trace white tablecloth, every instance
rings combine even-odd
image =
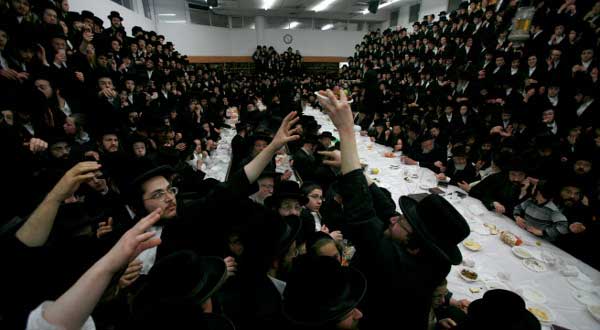
[[[217,144],[217,148],[210,156],[210,161],[206,163],[205,179],[213,178],[221,182],[225,182],[232,157],[231,142],[236,133],[235,129],[227,128],[222,128],[220,136],[221,138]]]
[[[569,279],[576,278],[563,276],[560,271],[568,266],[576,267],[580,274],[575,276],[584,281],[582,285],[590,286],[596,293],[591,295],[600,305],[600,273],[594,269],[548,242],[521,229],[510,218],[488,211],[479,200],[468,197],[462,199],[454,193],[460,189],[452,185],[447,188],[442,188],[445,192],[444,196],[468,221],[472,231],[469,238],[481,243],[482,249],[475,252],[468,250],[461,244],[460,248],[464,259],[473,261],[480,280],[476,282],[467,282],[460,277],[458,269],[463,266],[453,267],[448,277],[449,288],[454,294],[454,298],[474,300],[482,297],[487,286],[503,286],[518,293],[522,287],[531,287],[544,294],[546,299],[542,305],[550,310],[554,317],[553,323],[574,330],[599,330],[600,325],[587,310],[586,306],[574,298],[575,287],[569,283]],[[438,185],[433,172],[428,169],[401,164],[400,158],[385,158],[383,154],[392,150],[391,148],[372,143],[368,137],[362,137],[357,132],[357,144],[361,162],[368,165],[367,170],[371,174],[373,169],[378,169],[379,173],[370,175],[378,185],[389,190],[396,204],[400,196],[417,193],[426,193],[428,189]],[[491,235],[483,223],[495,225],[499,231],[507,230],[521,237],[525,243],[525,247],[540,259],[543,250],[545,255],[550,253],[558,257],[561,265],[547,266],[547,271],[538,273],[530,270],[523,265],[522,260],[513,254],[510,247],[501,241],[499,235]],[[318,110],[306,107],[304,114],[314,116],[321,127],[321,131],[331,131],[335,137],[339,136],[329,118]],[[481,288],[480,293],[471,293],[469,288]],[[526,299],[528,307],[535,304]],[[544,324],[543,329],[550,329],[549,324]]]

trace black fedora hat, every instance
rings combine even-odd
[[[128,180],[124,180],[122,190],[126,198],[131,201],[141,198],[141,185],[152,177],[162,176],[169,180],[170,176],[176,171],[172,167],[165,165],[159,165],[150,159],[145,157],[135,159],[131,160],[129,173],[127,173]]]
[[[334,138],[331,132],[327,131],[323,131],[318,137],[319,139],[326,138],[334,139]]]
[[[139,293],[132,303],[134,314],[156,305],[173,306],[200,305],[217,291],[227,278],[227,269],[224,261],[220,258],[212,256],[198,256],[195,252],[188,250],[182,250],[166,256],[158,261],[150,271]]]
[[[283,295],[283,315],[294,324],[306,326],[321,326],[340,321],[360,303],[366,292],[366,280],[362,273],[350,267],[342,267],[338,261],[332,258],[324,256],[317,257],[313,256],[301,256],[296,258]]]
[[[540,323],[536,317],[526,309],[525,303],[521,297],[515,293],[507,290],[497,289],[488,291],[484,294],[482,298],[474,301],[469,305],[468,312],[468,316],[465,322],[465,329],[470,330],[478,329],[507,330],[537,330],[541,329]],[[502,311],[502,317],[498,317],[498,311]],[[494,319],[494,323],[489,321]]]
[[[121,16],[119,12],[115,11],[111,11],[109,16],[106,17],[110,20],[112,20],[112,18],[117,18],[122,21],[124,20]]]
[[[273,139],[269,136],[265,134],[255,134],[251,136],[249,140],[250,140],[250,145],[255,145],[253,144],[257,142],[255,141],[265,141],[267,144],[271,142],[272,140]]]
[[[265,205],[272,208],[277,206],[282,200],[287,199],[294,199],[299,201],[300,205],[305,205],[308,203],[308,199],[302,192],[297,182],[291,181],[282,181],[276,186],[273,194],[265,199]]]
[[[89,19],[93,21],[95,16],[92,12],[87,10],[83,10],[81,13],[81,19]]]
[[[427,249],[437,256],[455,265],[459,264],[462,260],[462,256],[457,245],[465,239],[470,233],[470,229],[464,217],[446,200],[442,197],[437,195],[429,195],[418,202],[407,196],[402,196],[399,201],[400,207],[404,216],[413,228],[416,235],[420,236]]]

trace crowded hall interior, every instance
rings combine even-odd
[[[600,0],[0,0],[0,145],[1,159],[0,260],[0,329],[57,330],[191,329],[230,330],[384,330],[600,330],[600,100],[595,100],[600,90]]]

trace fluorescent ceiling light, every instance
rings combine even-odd
[[[250,27],[250,29],[255,29],[255,23],[253,23]]]
[[[173,17],[177,15],[174,13],[162,13],[160,14],[157,15],[160,16]]]
[[[323,0],[311,9],[312,11],[319,12],[324,10],[329,7],[332,3],[336,1],[337,0]]]
[[[379,5],[378,8],[379,9],[385,8],[386,7],[390,5],[399,1],[401,0],[389,0],[389,1]],[[366,8],[360,12],[363,13],[361,14],[365,15],[370,13],[368,8]]]
[[[293,29],[300,25],[301,23],[297,21],[293,21],[291,22],[290,22],[289,26],[287,26],[283,29]]]
[[[163,21],[163,23],[180,24],[186,23],[186,20],[167,20]]]
[[[326,24],[328,25],[324,25],[321,29],[322,30],[329,30],[333,28],[335,26],[332,24]]]
[[[276,1],[277,0],[263,0],[263,2],[262,9],[267,10],[271,9]]]

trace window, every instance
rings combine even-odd
[[[210,21],[209,12],[205,10],[201,10],[191,9],[190,7],[190,19],[191,23],[195,24],[206,25],[210,25]]]
[[[152,18],[149,0],[142,0],[143,9],[144,13],[144,15],[146,18],[151,19]]]
[[[133,10],[132,0],[111,0],[114,2],[120,5],[129,9]]]
[[[399,9],[396,10],[391,12],[390,15],[390,26],[393,27],[398,25],[399,11]]]
[[[420,6],[420,4],[416,4],[409,7],[409,23],[412,23],[419,20]]]
[[[269,16],[265,17],[265,27],[271,29],[281,29],[287,27],[289,27],[289,21],[287,17],[276,17]]]
[[[243,21],[243,17],[239,16],[232,16],[231,19],[231,28],[243,28],[244,26]]]
[[[218,15],[211,12],[210,13],[210,21],[212,26],[221,27],[228,27],[228,16],[222,15]]]

